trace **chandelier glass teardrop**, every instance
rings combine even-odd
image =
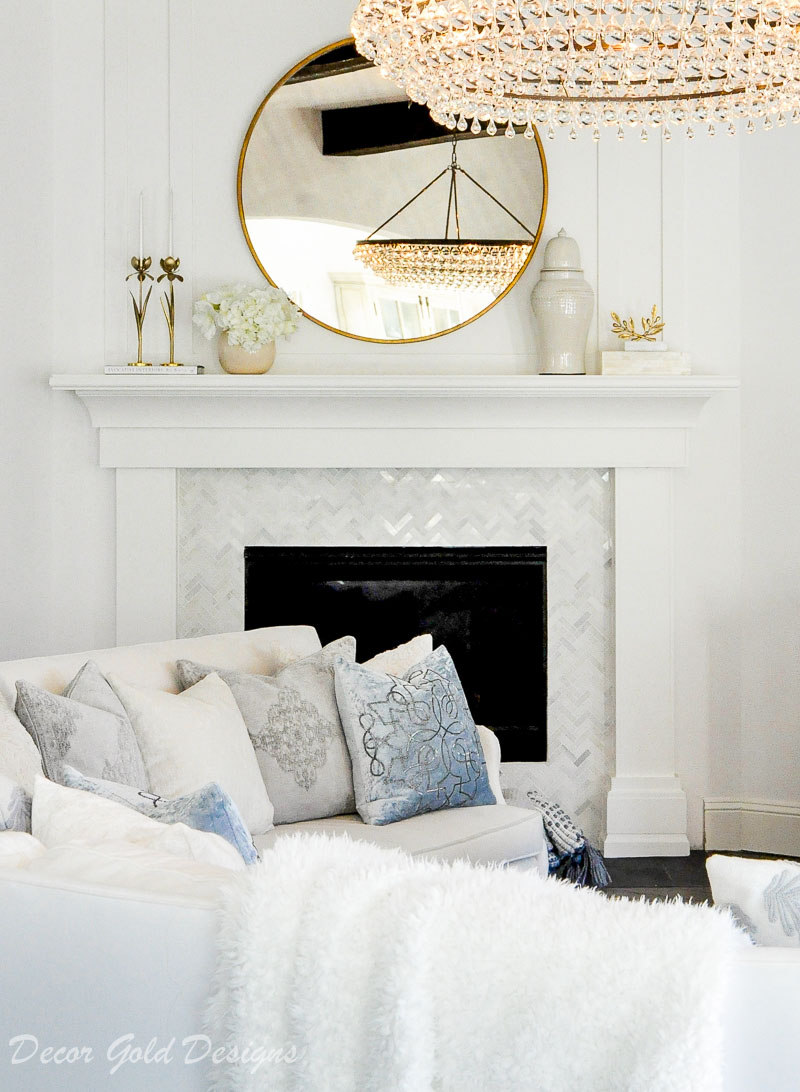
[[[591,130],[597,139],[602,126],[612,126],[621,137],[627,128],[637,128],[645,138],[649,128],[685,127],[690,136],[698,126],[735,132],[737,122],[745,121],[750,131],[759,118],[766,128],[800,120],[800,0],[360,0],[351,24],[357,49],[415,102],[427,104],[433,119],[449,129],[532,134],[534,124],[547,129]]]

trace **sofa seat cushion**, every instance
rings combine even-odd
[[[413,856],[436,858],[443,860],[465,859],[476,864],[521,862],[537,857],[546,864],[546,850],[541,816],[538,812],[506,805],[485,805],[458,809],[447,809],[415,816],[396,823],[380,826],[365,824],[356,814],[291,824],[283,824],[255,839],[256,846],[262,853],[274,845],[277,839],[299,833],[325,833],[347,836],[388,848],[399,848]]]

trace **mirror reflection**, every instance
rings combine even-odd
[[[243,147],[239,171],[239,209],[249,247],[261,270],[274,283],[283,287],[309,318],[341,333],[368,340],[394,342],[436,337],[479,317],[513,287],[532,256],[541,235],[547,200],[546,166],[539,139],[455,133],[434,123],[426,109],[410,102],[347,42],[320,52],[298,66],[270,92],[254,118]]]

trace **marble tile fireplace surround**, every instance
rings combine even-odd
[[[714,377],[497,377],[431,376],[102,377],[53,376],[53,388],[78,394],[99,434],[99,465],[116,469],[117,486],[117,639],[120,645],[241,627],[245,545],[547,545],[551,753],[547,763],[507,764],[503,774],[510,802],[524,803],[526,789],[534,785],[563,804],[611,856],[688,853],[686,797],[676,773],[674,724],[672,474],[689,463],[689,437],[707,400],[736,381]]]

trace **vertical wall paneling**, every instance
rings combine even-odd
[[[689,350],[686,334],[686,312],[685,295],[686,289],[684,265],[687,251],[686,242],[685,201],[685,173],[684,162],[686,150],[686,141],[682,138],[673,138],[670,142],[660,141],[661,153],[662,206],[661,212],[662,260],[662,315],[667,323],[664,338],[670,348],[677,350]]]
[[[661,222],[662,190],[660,142],[652,136],[643,144],[635,130],[627,130],[623,141],[616,140],[613,131],[604,131],[599,145],[598,197],[599,219],[598,242],[599,264],[602,272],[598,304],[600,350],[612,348],[617,340],[610,333],[610,312],[614,310],[624,316],[633,315],[636,320],[649,313],[654,303],[662,307],[662,255]]]
[[[110,0],[106,5],[106,179],[107,359],[120,364],[136,358],[135,323],[124,280],[130,270],[130,259],[138,250],[138,217],[139,195],[143,190],[145,202],[144,253],[152,257],[151,275],[159,275],[158,261],[166,254],[169,177],[169,8],[158,0],[141,0],[135,5],[119,5]],[[154,286],[145,326],[144,358],[156,364],[166,359],[168,337],[158,298],[160,289]],[[136,291],[134,279],[128,285]]]
[[[123,283],[133,250],[135,229],[132,225],[135,211],[131,194],[135,177],[131,181],[128,171],[119,169],[128,163],[128,61],[127,38],[128,8],[112,0],[106,0],[104,14],[105,96],[105,354],[107,363],[127,363],[130,343],[128,333],[130,304]]]
[[[193,0],[169,0],[169,24],[168,29],[169,51],[169,182],[174,192],[174,240],[184,282],[176,282],[176,358],[186,364],[192,361],[191,305],[196,293],[193,243],[194,235],[194,163],[193,90],[195,79],[193,62],[194,40],[194,19]]]

